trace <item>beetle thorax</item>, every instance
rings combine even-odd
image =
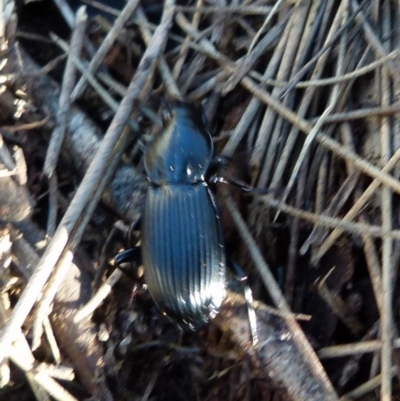
[[[192,184],[203,181],[213,155],[213,146],[212,139],[209,133],[202,124],[194,122],[190,115],[190,111],[181,109],[176,112],[171,121],[163,131],[149,146],[146,152],[145,159],[145,165],[147,176],[152,183],[157,185],[168,184]]]

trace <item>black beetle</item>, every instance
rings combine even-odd
[[[201,109],[192,104],[175,102],[171,112],[169,123],[148,147],[145,153],[145,170],[150,183],[146,196],[141,225],[141,250],[145,280],[150,294],[161,311],[183,328],[197,329],[216,316],[227,291],[227,262],[218,209],[215,198],[207,185],[206,178],[213,159],[214,149],[211,135],[207,129],[205,119]],[[132,249],[118,254],[115,259],[116,265],[133,259],[136,250]]]

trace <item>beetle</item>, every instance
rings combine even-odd
[[[147,147],[144,157],[144,165],[149,184],[145,199],[141,225],[141,252],[145,281],[151,296],[160,310],[181,327],[196,330],[216,316],[227,291],[227,261],[217,202],[207,183],[210,168],[213,162],[214,150],[212,137],[206,126],[205,118],[201,108],[191,103],[174,102],[171,112],[169,122],[163,130]],[[130,249],[119,254],[114,258],[117,265],[132,260],[136,254],[135,249]],[[256,332],[252,329],[254,344]],[[224,180],[214,178],[214,182]],[[252,319],[254,324],[255,314]]]

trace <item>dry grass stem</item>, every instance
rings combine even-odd
[[[382,187],[381,202],[382,226],[385,232],[382,245],[382,292],[380,305],[381,305],[381,321],[380,331],[382,343],[381,358],[381,373],[382,377],[381,392],[381,401],[390,401],[392,398],[392,348],[393,326],[392,320],[393,284],[393,268],[392,264],[393,240],[386,235],[392,229],[393,221],[392,191],[386,187]],[[393,141],[393,134],[390,122],[388,118],[382,118],[380,124],[381,160],[382,165],[388,162],[393,153],[391,145]],[[382,68],[380,76],[376,75],[377,83],[377,87],[381,88],[380,98],[380,102],[383,107],[390,105],[392,96],[389,90],[390,84],[388,72],[390,68],[386,69]],[[389,21],[390,8],[388,8],[388,2],[385,2],[384,13],[385,18],[382,28],[384,37],[390,33],[391,28]],[[363,27],[370,32],[370,28],[363,18]],[[371,38],[374,36],[370,33]]]
[[[48,179],[51,177],[57,164],[58,159],[67,126],[67,120],[69,116],[69,112],[71,101],[71,93],[75,84],[76,76],[76,69],[72,58],[78,58],[81,51],[86,25],[87,19],[85,8],[81,7],[76,14],[75,23],[72,35],[70,47],[70,51],[68,55],[66,67],[64,73],[63,81],[61,90],[58,110],[56,123],[56,127],[53,132],[49,145],[46,156],[44,168],[44,172]]]
[[[358,354],[362,354],[375,352],[380,350],[382,346],[381,340],[370,340],[368,341],[363,341],[355,343],[338,345],[321,348],[318,352],[319,357],[324,359],[327,358],[340,358],[344,356],[349,356]],[[400,348],[400,339],[395,339],[393,342],[393,348]]]
[[[218,13],[233,13],[241,15],[262,15],[271,13],[273,7],[269,6],[219,6],[215,7],[211,6],[201,6],[202,1],[195,6],[176,6],[176,10],[180,12],[189,13],[199,14]]]
[[[89,64],[88,69],[91,73],[95,72],[100,65],[103,59],[118,36],[121,32],[125,24],[132,14],[138,5],[139,0],[129,0],[124,8],[116,20],[112,28],[108,33],[98,50],[96,52]],[[76,100],[82,93],[85,88],[85,81],[83,76],[77,84],[71,96],[71,100]]]
[[[225,201],[228,208],[243,240],[246,244],[257,268],[268,291],[275,304],[284,314],[285,321],[293,336],[294,341],[303,355],[305,361],[309,367],[315,380],[319,383],[327,400],[337,400],[337,395],[323,369],[315,353],[297,322],[294,318],[287,303],[276,282],[272,274],[264,260],[247,227],[235,205],[231,197],[225,191]]]
[[[359,398],[375,389],[380,386],[382,379],[382,375],[377,375],[377,376],[364,383],[355,389],[343,395],[339,400],[340,401],[348,401],[353,400]],[[396,374],[396,368],[397,367],[393,366],[390,371],[391,378],[392,377]]]
[[[92,314],[110,293],[114,285],[114,284],[118,282],[122,275],[121,270],[117,269],[107,278],[106,283],[103,283],[96,293],[88,303],[75,315],[74,320],[76,323],[86,318]]]
[[[351,311],[341,297],[337,294],[332,293],[326,285],[326,281],[330,273],[328,273],[318,284],[318,291],[320,295],[328,305],[331,309],[335,315],[337,315],[344,325],[346,325],[355,336],[358,336],[365,329],[358,319]]]

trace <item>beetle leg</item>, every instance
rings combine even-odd
[[[224,156],[217,156],[212,159],[208,168],[207,173],[205,179],[208,182],[212,182],[213,178],[225,172],[231,161],[231,158]]]
[[[229,261],[228,265],[230,266],[234,274],[236,279],[241,283],[243,287],[244,295],[248,308],[249,323],[252,337],[253,346],[257,346],[258,342],[257,321],[256,314],[254,309],[252,305],[253,301],[253,297],[252,292],[247,282],[248,279],[243,270],[239,265],[232,261]]]
[[[212,177],[219,175],[226,171],[228,167],[231,162],[231,158],[224,156],[215,156],[211,161],[209,167],[207,171],[206,179],[207,181]]]
[[[252,188],[252,187],[238,181],[232,179],[225,176],[222,176],[215,174],[210,177],[209,182],[214,183],[222,183],[231,185],[236,188],[248,193],[250,193],[256,190],[257,189]]]
[[[127,235],[128,240],[127,245],[133,249],[135,248],[133,241],[134,237],[133,233],[135,232],[133,231],[141,231],[142,220],[141,216],[138,220],[129,227],[128,236]],[[130,260],[133,262],[134,262],[138,259],[137,258],[134,260]],[[141,255],[139,255],[138,258],[141,258]],[[137,242],[138,241],[134,242],[137,243]]]
[[[280,191],[276,188],[255,188],[236,179],[229,177],[226,173],[227,168],[231,161],[231,158],[226,156],[217,156],[211,161],[206,178],[207,183],[221,183],[228,184],[247,193],[257,195],[264,195],[273,192]]]
[[[252,187],[231,178],[227,177],[226,172],[227,168],[231,162],[231,158],[224,156],[217,156],[211,161],[207,176],[206,177],[206,181],[210,183],[222,183],[229,184],[245,192],[253,192],[254,190]]]
[[[136,264],[140,264],[141,262],[141,247],[133,247],[135,248],[128,249],[116,255],[114,259],[115,265],[119,266],[120,265],[124,263],[135,262]]]
[[[247,193],[257,195],[264,195],[272,192],[276,192],[282,190],[278,188],[255,188],[251,186],[237,180],[225,176],[214,174],[210,178],[207,182],[214,183],[221,183],[228,184]]]
[[[264,189],[255,188],[237,180],[232,178],[228,177],[226,173],[227,168],[231,161],[231,158],[224,156],[216,156],[211,162],[206,179],[207,182],[212,183],[221,183],[228,184],[247,193],[256,194],[266,194],[272,191],[268,188]]]
[[[121,271],[134,280],[135,275],[133,271],[132,267],[120,266],[126,263],[134,263],[134,269],[142,264],[142,259],[141,248],[139,245],[138,247],[134,247],[121,252],[114,257],[114,263]]]

